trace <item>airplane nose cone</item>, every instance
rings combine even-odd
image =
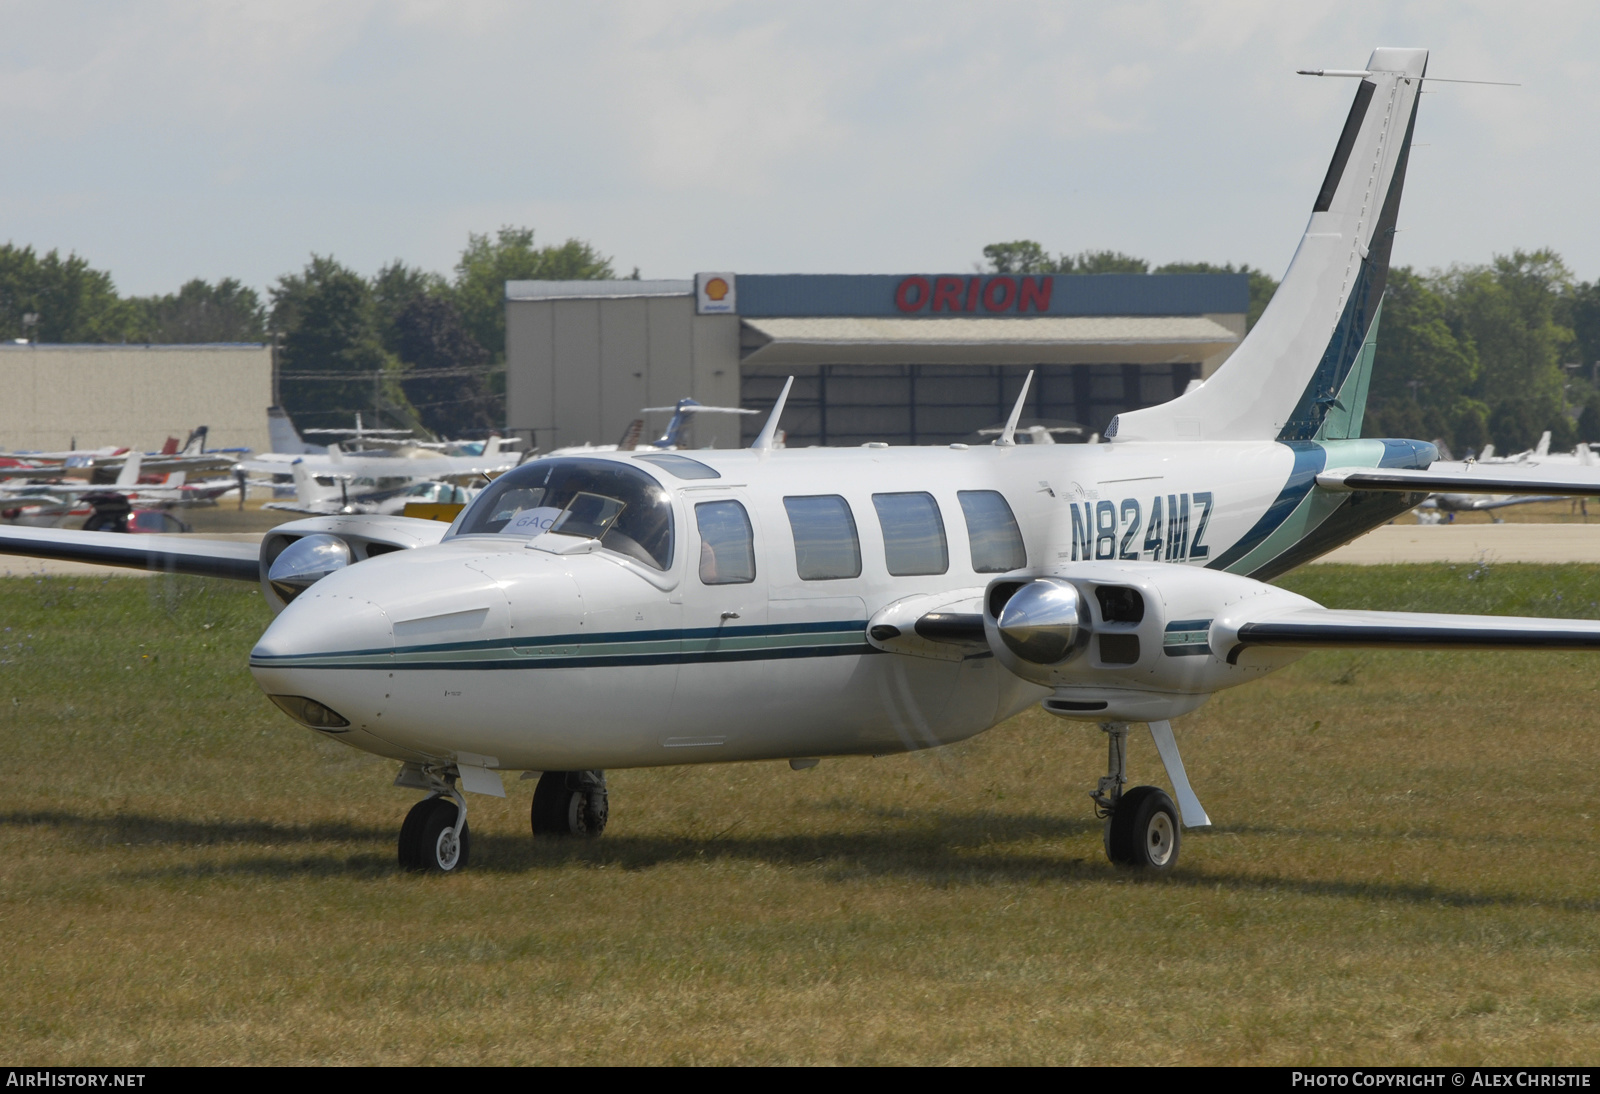
[[[298,596],[270,625],[251,652],[251,666],[357,667],[362,662],[387,661],[394,649],[393,628],[386,610],[363,595],[313,588]]]

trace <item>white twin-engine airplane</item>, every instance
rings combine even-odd
[[[781,450],[773,446],[782,399],[750,451],[615,452],[531,461],[500,476],[450,525],[380,516],[319,517],[279,526],[254,549],[182,539],[5,529],[3,550],[257,580],[277,615],[249,657],[259,687],[294,720],[332,738],[402,763],[396,784],[426,792],[400,828],[399,861],[410,870],[453,871],[468,864],[467,792],[503,794],[499,771],[538,773],[531,818],[534,833],[597,835],[607,822],[606,768],[781,759],[800,769],[826,756],[896,753],[962,741],[1040,702],[1052,714],[1099,724],[1109,737],[1109,768],[1093,795],[1113,861],[1163,871],[1177,862],[1181,829],[1210,823],[1186,777],[1170,723],[1221,690],[1263,677],[1316,647],[1600,649],[1600,622],[1330,610],[1264,581],[1386,522],[1434,491],[1600,495],[1600,473],[1582,467],[1538,479],[1515,467],[1433,471],[1430,443],[1359,438],[1391,247],[1426,51],[1380,48],[1356,78],[1356,96],[1299,249],[1270,307],[1231,359],[1202,386],[1166,404],[1119,416],[1098,445],[1015,445],[1013,424],[990,446]],[[1126,731],[1147,722],[1178,801],[1152,785],[1125,789]]]

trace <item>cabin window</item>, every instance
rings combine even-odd
[[[849,506],[845,499],[836,495],[785,497],[784,502],[794,536],[797,572],[802,580],[821,580],[858,577],[861,572],[861,558],[856,526]]]
[[[738,501],[727,500],[700,503],[694,508],[701,541],[699,576],[704,585],[748,583],[754,580],[756,572],[752,529],[745,507]]]
[[[598,539],[602,547],[657,570],[667,570],[673,563],[674,522],[670,496],[655,479],[631,464],[589,458],[548,458],[526,463],[496,478],[463,513],[458,535],[493,533],[531,537],[550,532]]]
[[[997,491],[958,491],[958,497],[968,529],[973,568],[976,573],[1003,573],[1022,568],[1027,564],[1025,548],[1020,531],[1011,509],[1003,496]]]
[[[873,494],[873,501],[883,533],[887,568],[890,575],[901,576],[944,574],[948,569],[948,547],[940,510],[933,496],[924,492]]]

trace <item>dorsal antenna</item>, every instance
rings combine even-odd
[[[773,448],[778,424],[794,379],[791,374],[787,380],[763,428],[750,447],[755,450],[769,450]]]
[[[1002,432],[992,443],[997,446],[1015,446],[1014,436],[1029,390],[1034,373],[1031,369],[1025,380],[1018,398]]]

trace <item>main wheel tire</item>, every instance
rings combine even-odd
[[[452,799],[437,797],[419,802],[408,814],[402,826],[398,850],[399,863],[402,869],[415,872],[453,873],[467,867],[470,860],[470,825],[463,824],[459,833],[454,831],[459,819],[459,809]]]
[[[1169,796],[1158,787],[1142,786],[1130,789],[1122,795],[1110,820],[1106,842],[1108,856],[1114,863],[1161,872],[1169,871],[1178,860],[1181,840],[1181,829],[1177,809]]]
[[[604,771],[549,771],[542,774],[536,786],[530,810],[531,829],[535,835],[596,838],[604,831],[608,817],[608,797]]]

